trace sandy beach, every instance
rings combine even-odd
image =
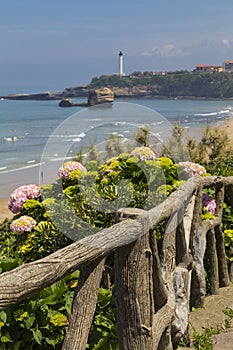
[[[225,130],[229,138],[233,145],[233,118],[226,120],[222,123],[219,125],[217,125],[217,127],[223,130]]]
[[[0,200],[6,198],[12,193],[14,189],[22,185],[33,183],[38,184],[39,180],[39,167],[37,166],[38,167],[33,167],[26,169],[3,173],[0,173]]]
[[[9,218],[13,217],[13,215],[9,209],[8,208],[8,203],[9,199],[0,199],[0,222],[2,222],[5,218]]]
[[[13,216],[13,214],[9,211],[8,206],[9,197],[13,190],[22,185],[28,184],[32,183],[39,184],[39,167],[32,167],[27,169],[21,170],[17,172],[17,178],[14,172],[11,173],[1,174],[0,181],[0,222],[4,220],[4,218]],[[215,126],[225,131],[233,145],[233,117]],[[205,129],[201,129],[197,132],[201,135]]]

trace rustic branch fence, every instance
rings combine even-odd
[[[106,258],[109,254],[114,253],[115,285],[119,346],[121,350],[139,350],[172,349],[180,338],[187,333],[189,318],[189,312],[192,307],[203,307],[206,291],[206,284],[204,266],[204,259],[206,255],[209,259],[210,277],[210,290],[212,294],[217,294],[219,288],[229,285],[232,278],[229,274],[225,252],[224,238],[221,226],[222,214],[224,199],[224,188],[229,196],[233,191],[233,177],[211,177],[190,178],[182,187],[172,194],[160,205],[148,211],[130,208],[121,209],[119,213],[120,222],[107,229],[72,244],[42,259],[19,267],[11,271],[0,275],[0,309],[3,309],[50,285],[56,281],[76,270],[80,269],[80,277],[73,304],[69,327],[63,345],[63,350],[86,350],[86,345],[95,310],[98,294],[98,290],[102,279]],[[202,221],[202,188],[210,186],[215,188],[217,206],[215,219]],[[166,222],[166,228],[162,242],[162,247],[158,249],[154,229],[162,222]]]

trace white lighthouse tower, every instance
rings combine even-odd
[[[122,77],[124,75],[123,70],[123,54],[121,50],[119,53],[119,76]]]

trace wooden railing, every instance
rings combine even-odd
[[[63,345],[63,349],[78,350],[86,349],[86,345],[95,310],[100,285],[105,265],[105,259],[110,253],[114,253],[115,285],[118,336],[120,349],[131,350],[171,349],[187,331],[189,320],[189,312],[192,307],[203,307],[206,291],[206,286],[204,266],[204,256],[208,255],[210,272],[210,290],[211,294],[217,294],[219,287],[228,286],[230,281],[225,253],[224,237],[221,228],[222,213],[224,200],[224,188],[229,195],[232,191],[233,177],[224,178],[218,177],[196,177],[188,180],[182,187],[172,194],[160,205],[148,211],[130,208],[121,209],[119,213],[120,222],[94,235],[88,236],[42,259],[21,266],[11,271],[0,275],[0,309],[3,309],[31,295],[76,270],[80,269],[80,277],[73,304],[69,327]],[[202,199],[203,187],[215,187],[217,209],[215,219],[202,221]],[[166,222],[166,228],[159,251],[154,230],[162,222]]]

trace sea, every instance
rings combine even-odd
[[[90,144],[96,144],[98,149],[102,150],[110,134],[120,135],[123,141],[128,141],[142,125],[148,125],[154,137],[162,142],[170,134],[175,121],[184,127],[186,137],[198,137],[198,131],[208,126],[218,125],[227,119],[233,118],[233,101],[227,100],[199,100],[177,99],[116,99],[114,103],[110,105],[87,108],[80,107],[62,108],[58,106],[59,101],[55,100],[49,101],[25,101],[1,99],[0,104],[0,198],[4,197],[18,185],[29,182],[44,182],[51,181],[51,176],[56,179],[58,167],[66,160],[72,159],[81,150],[85,155]],[[83,103],[85,99],[80,98],[72,100],[76,103]],[[36,175],[35,181],[31,177]]]

